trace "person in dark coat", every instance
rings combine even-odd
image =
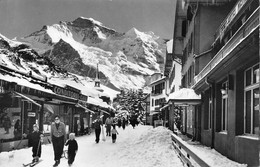
[[[21,130],[20,121],[18,118],[14,126],[14,136],[15,138],[19,138],[21,135]]]
[[[62,153],[63,153],[64,144],[66,140],[66,134],[65,125],[64,123],[60,121],[60,117],[57,114],[54,118],[55,122],[51,124],[51,134],[50,134],[53,146],[54,152],[54,156],[55,164],[53,165],[54,167],[59,165]]]
[[[32,162],[38,162],[40,157],[41,157],[41,144],[43,141],[43,134],[40,132],[37,124],[34,124],[33,127],[33,132],[28,135],[28,146],[31,147],[32,145],[32,150],[33,154],[32,155],[33,159]]]
[[[69,136],[69,140],[66,141],[65,146],[68,146],[68,165],[71,166],[75,159],[76,154],[78,150],[78,145],[76,140],[75,139],[75,135],[74,133],[70,133]]]
[[[102,119],[101,121],[100,116],[98,116],[96,120],[93,122],[93,126],[95,130],[95,132],[96,140],[95,138],[96,143],[99,143],[101,130],[101,126],[103,126]]]
[[[122,119],[122,127],[124,131],[126,124],[126,120],[124,116]]]
[[[118,119],[118,127],[120,128],[122,123],[121,120],[120,116]]]
[[[132,124],[133,130],[135,128],[136,122],[134,116],[131,116],[130,121],[131,126]]]

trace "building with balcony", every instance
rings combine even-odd
[[[181,5],[177,5],[176,13],[181,12],[186,13],[186,17],[176,17],[184,20],[175,23],[175,28],[181,25],[182,29],[183,42],[182,65],[182,87],[194,89],[196,93],[201,95],[201,104],[194,106],[193,111],[186,114],[186,118],[191,117],[193,132],[187,132],[195,139],[207,146],[213,148],[230,159],[241,163],[245,163],[251,166],[259,166],[259,76],[259,0],[254,0],[178,0]],[[182,126],[186,126],[189,122],[185,121]]]
[[[167,77],[163,76],[163,74],[159,73],[154,73],[151,77],[151,81],[150,85],[151,89],[150,100],[150,115],[149,113],[150,118],[148,118],[151,122],[148,123],[152,125],[153,125],[153,121],[156,120],[161,119],[161,117],[160,108],[165,104],[167,95],[166,96],[167,88]]]

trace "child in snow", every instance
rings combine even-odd
[[[34,124],[33,127],[33,131],[32,133],[28,135],[28,146],[31,147],[32,145],[32,150],[33,154],[32,155],[33,159],[32,162],[35,163],[33,162],[38,162],[40,157],[41,157],[41,144],[43,141],[43,135],[40,131],[39,133],[39,128],[37,124]]]
[[[66,141],[65,146],[69,145],[68,146],[68,163],[70,167],[74,161],[76,154],[78,150],[78,145],[76,140],[75,139],[75,133],[70,133],[69,135],[69,139]]]
[[[112,143],[115,143],[117,136],[117,134],[119,134],[115,128],[115,125],[113,125],[113,129],[111,130],[112,136]]]

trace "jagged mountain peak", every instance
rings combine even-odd
[[[138,30],[134,27],[132,28],[128,31],[127,30],[126,35],[132,36],[136,37],[137,36],[143,35],[143,33]]]
[[[79,17],[73,21],[71,22],[67,22],[74,26],[80,27],[82,28],[86,28],[91,27],[97,25],[102,26],[102,23],[93,19],[94,18],[87,18],[82,16],[80,17]]]

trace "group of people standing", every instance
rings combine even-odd
[[[116,141],[117,135],[119,134],[117,130],[116,129],[116,124],[120,129],[121,125],[124,130],[126,126],[128,121],[127,120],[127,119],[123,117],[124,118],[116,118],[116,119],[110,116],[109,115],[107,119],[106,117],[105,124],[106,132],[106,136],[111,136],[112,138],[112,142],[115,143]],[[103,127],[103,123],[100,117],[99,115],[95,121],[93,121],[93,128],[95,129],[95,133],[96,139],[95,138],[96,143],[99,143],[100,139],[100,135]]]
[[[69,134],[69,139],[67,140],[66,132],[66,128],[64,123],[60,121],[60,117],[58,115],[54,117],[54,121],[51,125],[51,130],[50,134],[51,140],[53,146],[54,154],[54,158],[55,162],[53,166],[54,167],[58,166],[63,153],[64,145],[68,146],[68,165],[71,166],[74,161],[76,154],[78,150],[78,145],[76,139],[75,141],[75,136],[74,132]],[[29,146],[32,146],[32,150],[33,154],[32,153],[33,158],[32,163],[37,162],[38,162],[40,157],[41,157],[41,145],[43,141],[43,135],[39,130],[38,124],[34,124],[33,127],[33,132],[28,135],[29,142]]]

